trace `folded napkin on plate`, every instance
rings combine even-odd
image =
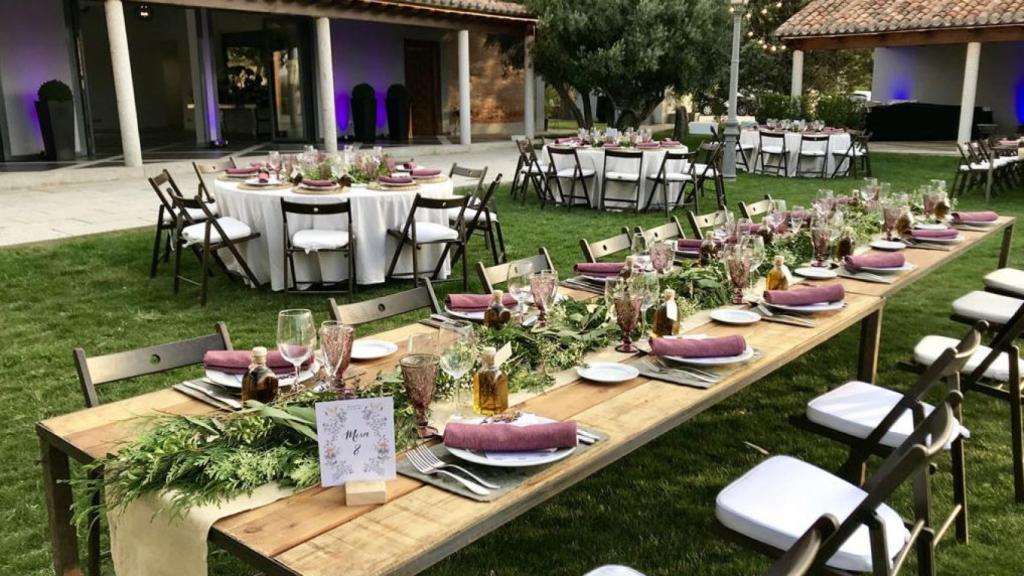
[[[608,277],[617,276],[621,271],[625,265],[624,263],[610,262],[600,262],[598,263],[579,263],[575,265],[575,269],[576,273],[587,276],[604,277]]]
[[[740,334],[715,338],[654,338],[651,342],[651,351],[654,356],[670,356],[686,358],[701,358],[738,356],[746,350],[747,346],[744,338]]]
[[[621,146],[620,144],[612,142],[607,142],[602,145],[603,148],[620,148]]]
[[[254,174],[259,171],[259,165],[256,166],[229,168],[224,171],[230,175],[245,175]]]
[[[950,239],[955,238],[959,235],[959,231],[955,229],[932,230],[922,229],[913,229],[910,234],[914,239]]]
[[[899,252],[893,252],[889,253],[877,253],[854,256],[847,256],[844,261],[846,269],[855,272],[864,267],[871,268],[900,268],[904,266],[905,262],[905,256]]]
[[[641,143],[637,144],[637,148],[650,149],[660,148],[661,144],[657,142],[647,142],[645,143]]]
[[[203,363],[205,368],[229,374],[244,374],[251,363],[251,352],[242,350],[233,351],[208,351],[204,354]],[[267,366],[277,374],[291,374],[294,370],[294,365],[288,361],[277,351],[270,351],[267,356]],[[302,369],[307,369],[313,360],[309,359],[302,364]]]
[[[952,215],[955,222],[971,223],[980,222],[993,222],[999,219],[998,213],[991,211],[978,211],[976,212],[954,212]]]
[[[678,239],[676,243],[676,250],[680,251],[695,252],[699,251],[703,242],[701,239]]]
[[[419,168],[411,170],[412,177],[432,177],[437,176],[441,174],[441,169],[431,168]]]
[[[400,185],[405,184],[413,184],[414,182],[413,178],[409,176],[382,176],[378,178],[379,183]]]
[[[471,424],[454,422],[446,424],[444,436],[445,447],[479,451],[521,452],[575,447],[577,443],[577,427],[575,421],[565,421],[522,426],[500,423]]]
[[[302,183],[304,186],[317,188],[328,188],[334,186],[335,182],[332,180],[326,179],[303,179]]]
[[[411,160],[404,163],[404,168],[408,170],[413,170],[417,168],[417,164],[416,161]]]
[[[566,138],[559,138],[555,140],[555,143],[560,145],[563,144],[573,144],[579,142],[579,138],[575,137],[570,137]]]
[[[765,303],[789,306],[799,306],[839,301],[844,299],[845,293],[842,284],[831,284],[831,285],[790,290],[766,290],[763,295]]]
[[[490,305],[492,301],[492,296],[488,294],[450,294],[446,296],[446,306],[449,310],[463,312],[477,312],[486,310]],[[517,305],[516,299],[508,294],[504,294],[502,300],[503,306],[510,307]]]
[[[679,143],[681,142],[670,139],[663,139],[661,142],[662,145],[667,146],[677,146],[681,144]]]

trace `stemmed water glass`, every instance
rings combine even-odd
[[[665,274],[671,271],[673,264],[675,252],[675,246],[671,240],[666,242],[657,242],[652,244],[649,249],[651,264],[654,271],[660,274]]]
[[[614,295],[613,301],[616,321],[622,332],[622,341],[615,349],[620,352],[627,353],[633,353],[637,351],[632,342],[632,334],[638,322],[644,300],[643,294],[629,289],[628,284],[624,284]]]
[[[634,233],[631,242],[631,253],[634,257],[634,264],[641,270],[646,270],[650,262],[650,258],[648,254],[648,241],[642,232],[638,231]]]
[[[790,231],[795,235],[800,231],[804,224],[807,217],[807,213],[805,208],[801,206],[795,206],[789,215]]]
[[[529,283],[534,302],[539,311],[538,325],[542,326],[546,323],[547,313],[553,303],[558,283],[558,276],[557,271],[551,270],[543,270],[529,275]]]
[[[642,334],[646,332],[647,318],[647,312],[659,301],[659,293],[660,287],[657,273],[651,272],[637,274],[633,279],[634,290],[642,297],[640,321]]]
[[[534,271],[534,265],[529,261],[525,261],[518,264],[509,265],[507,272],[506,283],[508,292],[517,302],[517,314],[520,324],[525,316],[526,303],[529,299],[531,291],[529,277]]]
[[[319,330],[320,358],[326,370],[328,382],[340,397],[345,397],[344,373],[350,362],[354,331],[352,327],[344,325],[341,321],[329,320],[322,323]]]
[[[463,321],[453,321],[441,323],[439,338],[440,358],[439,356],[440,368],[453,379],[455,411],[452,415],[452,419],[461,419],[465,416],[463,411],[468,404],[462,379],[473,366],[476,360],[477,350],[476,334],[472,323]]]
[[[885,200],[882,205],[883,225],[886,235],[886,239],[890,241],[894,239],[893,233],[902,214],[902,205],[890,198]]]
[[[812,222],[811,229],[811,240],[815,261],[811,264],[815,267],[827,267],[830,255],[830,249],[832,237],[832,227],[828,219],[824,218],[817,218]]]
[[[751,262],[751,273],[756,272],[764,262],[766,258],[766,251],[763,236],[756,234],[747,235],[743,240],[742,245],[749,255]]]
[[[282,163],[281,154],[277,151],[271,151],[268,155],[268,164],[270,168],[274,173],[276,178],[280,181],[280,174]]]
[[[431,333],[410,336],[408,346],[408,353],[400,359],[399,363],[406,392],[414,408],[419,435],[424,438],[432,436],[435,431],[430,428],[426,415],[426,411],[433,399],[436,387],[437,370],[440,360],[437,351],[437,333]]]
[[[298,386],[300,379],[300,367],[312,356],[316,343],[317,336],[311,311],[307,309],[289,309],[279,311],[277,331],[277,347],[282,357],[293,365],[295,370],[295,378],[294,385]]]
[[[744,292],[750,280],[751,266],[751,262],[750,253],[741,245],[736,244],[726,247],[723,257],[730,283],[732,295],[732,300],[733,304],[742,304]]]

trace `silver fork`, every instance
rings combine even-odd
[[[762,302],[756,306],[758,310],[763,316],[784,319],[793,323],[809,327],[815,327],[817,322],[807,319],[792,315],[774,313],[766,306]]]
[[[712,384],[717,383],[721,380],[721,376],[717,374],[689,366],[669,366],[662,359],[654,357],[654,363],[664,371],[674,371],[682,373],[701,381],[707,382]]]
[[[435,469],[439,469],[449,468],[460,471],[478,483],[487,488],[494,489],[500,489],[500,486],[484,480],[468,470],[458,465],[444,462],[439,458],[425,445],[421,445],[413,450]]]
[[[415,449],[406,453],[408,461],[422,474],[428,475],[442,474],[460,483],[469,490],[474,493],[481,496],[486,496],[490,494],[490,490],[474,482],[447,471],[439,468],[422,459],[422,457]]]

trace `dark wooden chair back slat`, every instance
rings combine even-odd
[[[786,553],[775,562],[764,576],[806,576],[810,571],[824,542],[833,535],[838,528],[839,524],[838,520],[831,514],[825,514],[816,521],[805,532],[789,549]]]
[[[225,170],[238,167],[233,157],[211,160],[205,160],[195,161],[192,163],[197,175],[213,174],[225,171]]]
[[[164,372],[202,363],[204,354],[211,350],[233,350],[226,324],[218,322],[215,327],[216,333],[181,341],[99,356],[88,357],[84,349],[76,348],[73,353],[73,357],[87,407],[99,406],[99,401],[96,386]]]
[[[467,205],[470,198],[469,196],[460,196],[444,198],[431,198],[417,195],[414,202],[413,213],[418,209],[435,210],[447,210],[453,208],[463,208]]]
[[[433,313],[440,313],[440,307],[431,283],[428,279],[424,279],[424,285],[410,290],[357,303],[338,305],[334,298],[329,299],[328,308],[332,318],[350,325],[356,326],[410,312],[427,308]]]
[[[1006,323],[996,333],[988,344],[991,351],[986,357],[971,373],[967,378],[969,382],[977,382],[982,379],[984,374],[999,358],[1000,354],[1007,353],[1011,356],[1019,356],[1019,352],[1014,347],[1014,342],[1024,335],[1024,304],[1022,304]],[[1011,359],[1009,363],[1011,368],[1011,377],[1014,372]]]
[[[289,201],[282,198],[281,201],[282,212],[293,214],[314,215],[333,215],[349,213],[351,209],[349,201],[314,204]]]
[[[520,270],[529,265],[534,271],[547,270],[555,270],[554,265],[546,248],[541,247],[537,255],[489,267],[485,267],[481,261],[477,263],[477,272],[485,293],[493,291],[496,285],[505,283],[509,275],[510,270]]]
[[[597,262],[600,258],[624,251],[629,250],[631,246],[631,239],[628,227],[623,227],[618,235],[598,241],[590,242],[584,239],[580,239],[580,244],[585,260],[590,263]]]

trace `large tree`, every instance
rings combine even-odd
[[[588,95],[594,92],[608,96],[622,112],[620,124],[636,124],[648,115],[663,98],[666,90],[671,89],[680,94],[710,91],[720,79],[716,71],[726,65],[728,43],[726,6],[721,0],[525,0],[525,4],[538,16],[539,20],[533,55],[536,69],[555,90],[581,126],[590,127],[594,121]]]

